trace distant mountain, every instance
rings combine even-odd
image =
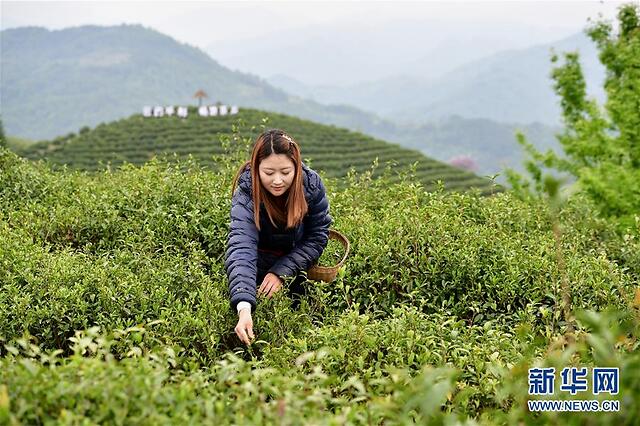
[[[414,102],[405,104],[386,116],[404,121],[414,120],[422,123],[426,117],[439,118],[455,114],[468,118],[485,118],[501,122],[516,122],[521,123],[540,122],[550,124],[558,124],[561,118],[558,98],[553,91],[553,82],[550,77],[552,68],[550,60],[552,48],[558,53],[577,50],[580,54],[580,58],[590,94],[601,101],[605,98],[602,86],[604,79],[604,69],[599,62],[596,49],[591,41],[583,34],[576,35],[552,44],[533,47],[521,50],[503,52],[464,66],[421,88],[417,88]]]
[[[52,138],[87,125],[91,126],[140,112],[144,105],[193,105],[196,101],[192,96],[198,89],[202,89],[211,97],[204,102],[214,103],[218,101],[288,113],[294,112],[302,117],[352,128],[356,127],[367,128],[375,126],[379,118],[354,108],[325,106],[293,96],[273,87],[258,77],[230,70],[222,66],[199,49],[179,42],[156,31],[137,25],[122,25],[109,27],[87,26],[51,31],[42,28],[30,27],[5,30],[0,33],[2,60],[0,103],[7,134],[32,139]]]
[[[409,75],[398,75],[380,80],[349,85],[338,86],[326,85],[308,85],[299,80],[283,74],[277,74],[266,79],[270,84],[287,92],[316,101],[323,104],[347,104],[382,116],[394,114],[399,107],[413,104],[419,101],[418,95],[424,88],[426,84],[425,79]]]
[[[327,22],[294,30],[277,30],[277,25],[273,25],[269,34],[250,38],[219,41],[206,46],[205,50],[214,58],[229,68],[270,78],[275,75],[285,75],[312,86],[344,86],[376,81],[399,75],[406,75],[427,80],[439,77],[462,65],[508,49],[521,49],[532,45],[550,42],[570,34],[566,28],[530,28],[520,22],[510,22],[481,19],[461,23],[457,28],[452,28],[451,22],[435,19],[421,19],[417,18],[374,22],[363,19],[358,23],[348,22]]]
[[[538,123],[523,125],[499,123],[491,120],[483,119],[467,119],[456,116],[452,116],[434,122],[413,127],[405,126],[405,132],[402,136],[405,146],[417,148],[426,155],[435,158],[447,161],[460,156],[469,157],[477,166],[476,173],[484,176],[500,173],[499,182],[505,183],[503,169],[508,166],[522,172],[523,168],[522,162],[524,153],[516,142],[515,135],[517,131],[521,132],[540,150],[544,151],[551,149],[561,153],[561,148],[554,135],[560,132],[560,128],[554,128]]]
[[[286,114],[365,133],[387,141],[417,149],[441,161],[447,161],[457,153],[476,154],[479,174],[492,174],[500,170],[500,164],[485,153],[498,152],[509,157],[510,164],[516,166],[522,161],[513,133],[514,125],[470,120],[459,117],[432,123],[400,124],[353,106],[341,105],[326,105],[289,94],[257,77],[229,70],[198,49],[178,42],[165,35],[138,25],[124,25],[113,27],[86,26],[55,31],[38,28],[21,28],[2,31],[0,35],[2,46],[2,70],[0,82],[1,111],[7,135],[35,140],[48,139],[74,132],[85,126],[91,127],[139,113],[144,105],[195,105],[192,95],[200,88],[210,95],[209,103],[217,101]],[[414,77],[409,77],[392,90],[391,84],[380,87],[381,92],[371,111],[382,113],[393,99],[393,92],[411,98]],[[543,139],[553,138],[552,128],[542,127]]]
[[[322,103],[345,103],[383,116],[396,122],[424,123],[456,115],[467,118],[483,118],[506,123],[525,123],[540,122],[557,126],[560,118],[558,99],[552,89],[550,53],[553,47],[557,53],[578,50],[589,92],[601,101],[604,97],[602,83],[604,79],[604,70],[597,57],[597,52],[591,40],[581,33],[553,43],[517,50],[504,51],[466,64],[435,79],[426,79],[407,74],[401,74],[379,80],[352,85],[334,86],[311,86],[292,79],[285,75],[278,75],[268,79],[271,84],[288,92],[304,96]],[[436,65],[443,54],[435,52],[429,60]],[[427,57],[416,62],[426,63]]]

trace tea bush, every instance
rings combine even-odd
[[[439,403],[445,401],[452,387],[454,375],[451,369],[425,368],[413,377],[400,368],[378,382],[378,386],[385,388],[385,393],[393,398],[364,399],[339,391],[332,376],[325,374],[319,365],[306,372],[296,369],[283,372],[244,361],[232,354],[227,355],[208,370],[186,371],[176,367],[175,352],[169,347],[155,353],[135,354],[117,362],[110,354],[109,348],[115,341],[113,337],[101,335],[89,329],[86,334],[80,333],[74,343],[74,354],[63,359],[56,352],[44,352],[27,340],[21,340],[0,363],[0,420],[12,424],[20,420],[31,423],[50,422],[74,424],[89,420],[96,423],[129,424],[161,424],[190,423],[243,424],[250,423],[325,424],[363,423],[382,418],[389,424],[402,424],[408,421],[442,420],[446,415],[439,410]],[[342,390],[353,388],[357,391],[362,386],[353,378]],[[414,398],[416,391],[429,398],[427,404]],[[335,397],[333,389],[344,395]]]
[[[543,203],[530,203],[519,201],[506,192],[488,198],[466,194],[426,193],[417,185],[410,183],[390,185],[383,179],[369,181],[364,177],[343,191],[331,194],[336,227],[351,238],[352,248],[347,270],[348,282],[337,280],[335,306],[340,309],[356,302],[370,311],[388,313],[396,302],[417,304],[427,311],[443,309],[473,322],[513,313],[545,300],[555,301],[561,276],[557,264],[557,255],[550,213]],[[618,268],[595,233],[575,232],[570,229],[565,233],[562,246],[574,304],[579,307],[594,307],[608,305],[622,306],[628,302],[628,290],[633,289],[634,280],[625,268]],[[566,214],[576,207],[569,205]]]
[[[585,311],[577,311],[578,325],[574,341],[568,341],[563,335],[552,340],[544,357],[536,359],[523,359],[511,369],[496,365],[494,370],[499,377],[502,384],[500,391],[496,395],[496,402],[510,406],[509,410],[486,410],[479,418],[481,424],[558,424],[577,425],[592,424],[603,425],[636,424],[640,410],[637,403],[637,396],[640,392],[640,328],[638,319],[637,302],[635,315],[630,312],[623,313],[608,310],[603,312]],[[619,369],[619,389],[617,395],[603,394],[594,397],[591,392],[579,393],[572,397],[570,393],[556,391],[547,399],[558,400],[574,399],[609,400],[618,400],[621,409],[617,412],[552,412],[530,413],[527,408],[527,400],[546,398],[529,396],[527,382],[529,367],[555,367],[557,372],[568,366],[585,367],[613,367]]]
[[[357,379],[363,389],[369,389],[368,395],[376,395],[385,390],[377,384],[392,369],[407,369],[415,373],[425,365],[445,365],[460,370],[456,388],[465,390],[467,400],[464,408],[473,411],[493,404],[492,398],[499,383],[489,366],[495,364],[511,366],[520,360],[523,351],[534,346],[533,335],[517,336],[512,327],[503,323],[486,321],[483,325],[468,326],[461,318],[444,314],[425,314],[410,306],[395,307],[389,318],[375,319],[354,309],[346,312],[334,321],[325,321],[324,326],[307,328],[303,335],[288,340],[286,345],[264,344],[260,364],[283,371],[290,367],[291,361],[295,359],[298,366],[321,366],[323,371],[342,380]]]
[[[365,382],[357,372],[346,377],[332,372],[340,361],[329,348],[305,353],[284,369],[270,367],[259,361],[244,361],[230,352],[206,369],[183,370],[173,346],[158,347],[153,351],[130,351],[124,359],[117,361],[111,353],[111,346],[130,337],[125,333],[100,334],[97,328],[75,333],[70,357],[61,357],[59,351],[44,351],[29,338],[16,339],[15,346],[7,344],[8,354],[0,360],[0,421],[10,425],[18,422],[74,424],[87,422],[118,424],[173,424],[177,423],[254,424],[271,423],[294,424],[405,424],[409,423],[456,424],[463,421],[468,424],[550,424],[633,424],[638,409],[635,403],[640,375],[640,357],[638,353],[638,326],[627,322],[621,328],[615,316],[586,312],[578,316],[587,324],[579,330],[577,342],[545,354],[544,365],[560,367],[581,362],[618,367],[622,373],[618,398],[622,409],[616,413],[545,413],[537,415],[526,411],[526,372],[533,359],[525,356],[515,365],[501,361],[498,356],[486,363],[487,375],[497,389],[492,406],[486,408],[473,420],[466,417],[470,394],[457,379],[459,374],[454,368],[423,366],[414,374],[401,367],[380,366],[379,374]],[[367,324],[368,318],[359,318],[358,322]]]
[[[333,283],[310,282],[310,294],[295,311],[282,291],[270,300],[260,299],[253,321],[258,340],[245,349],[232,331],[238,315],[230,310],[223,264],[229,216],[231,179],[243,151],[221,158],[218,172],[203,169],[194,161],[153,160],[141,167],[129,166],[90,174],[73,171],[52,171],[45,163],[27,163],[8,151],[0,152],[0,423],[100,423],[129,424],[188,423],[393,424],[467,421],[509,423],[511,418],[532,420],[520,409],[524,396],[508,383],[522,383],[522,367],[548,355],[548,345],[569,328],[561,308],[563,279],[569,283],[572,308],[624,311],[635,327],[623,337],[637,346],[638,235],[618,236],[609,223],[596,217],[588,200],[572,198],[555,218],[544,203],[534,200],[524,201],[504,192],[486,198],[477,193],[427,192],[411,178],[413,171],[385,169],[380,180],[350,172],[343,186],[324,176],[335,228],[351,239],[351,255]],[[635,358],[615,343],[611,350],[619,355],[612,361],[629,369],[629,376],[638,378]],[[551,227],[556,219],[563,225],[559,250]],[[590,334],[577,326],[579,339]]]

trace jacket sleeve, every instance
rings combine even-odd
[[[314,262],[318,260],[326,247],[328,242],[329,229],[333,220],[329,213],[329,202],[326,196],[326,190],[319,176],[315,175],[316,187],[309,205],[309,210],[304,220],[305,228],[305,234],[302,240],[286,255],[280,257],[268,271],[280,277],[296,275],[300,271],[307,270]]]
[[[254,312],[256,307],[256,289],[257,263],[258,231],[254,221],[253,212],[253,199],[240,188],[238,188],[232,198],[230,229],[228,236],[226,254],[224,266],[228,277],[231,307],[235,312],[238,302],[245,301],[250,303]]]

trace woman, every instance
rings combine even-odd
[[[302,163],[298,144],[282,130],[274,129],[263,132],[256,140],[250,160],[241,166],[234,180],[232,194],[231,220],[225,262],[225,269],[228,277],[232,309],[238,310],[239,320],[235,330],[241,341],[247,344],[254,339],[252,313],[256,306],[256,296],[264,295],[269,298],[281,289],[286,276],[296,277],[288,290],[296,308],[299,303],[299,297],[305,293],[305,279],[301,272],[305,271],[319,259],[328,242],[329,227],[332,223],[324,185],[318,174]]]

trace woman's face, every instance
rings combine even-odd
[[[260,162],[259,169],[259,174],[262,185],[274,196],[280,196],[284,194],[291,185],[293,181],[295,173],[295,166],[293,161],[285,154],[271,154]]]

